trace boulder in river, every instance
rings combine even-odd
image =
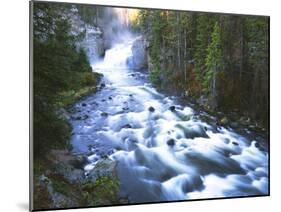
[[[186,126],[184,126],[180,124],[177,124],[174,126],[182,130],[186,138],[191,139],[193,139],[197,137],[208,138],[209,138],[209,137],[204,129],[204,127],[200,125]]]
[[[100,86],[102,88],[106,87],[105,86],[105,83],[101,83]]]
[[[255,145],[256,148],[260,148],[260,144],[256,142]]]
[[[126,111],[129,110],[129,107],[123,107],[122,109]]]
[[[126,124],[121,127],[122,128],[131,128],[133,127],[129,124]]]
[[[231,122],[230,125],[232,128],[238,128],[239,126],[240,125],[236,122]]]
[[[174,146],[175,144],[175,140],[174,139],[170,139],[167,141],[167,145],[170,146]]]
[[[170,111],[174,112],[176,108],[174,107],[176,106],[171,106],[169,107]]]
[[[236,146],[240,146],[239,145],[237,142],[233,141],[232,140],[232,144]]]
[[[99,160],[95,166],[94,169],[92,169],[88,175],[88,179],[92,181],[94,181],[100,177],[107,176],[113,177],[116,176],[116,162],[108,158],[103,158]]]
[[[154,112],[155,111],[154,107],[151,106],[147,109],[151,112]]]
[[[102,111],[101,116],[106,117],[108,116],[108,113],[104,112],[103,113]]]
[[[182,187],[183,192],[187,193],[190,192],[194,191],[195,190],[199,190],[199,191],[203,189],[204,187],[204,185],[202,179],[201,180],[200,175],[196,175],[198,176],[193,176],[187,177],[187,178],[183,180]]]

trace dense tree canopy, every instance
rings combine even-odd
[[[92,70],[89,64],[87,56],[83,48],[77,49],[77,40],[79,36],[74,37],[71,32],[71,25],[66,13],[71,8],[70,5],[63,5],[42,4],[34,2],[34,15],[33,19],[34,23],[33,48],[34,66],[33,65],[34,85],[33,89],[34,91],[34,149],[35,157],[42,156],[42,153],[46,153],[46,150],[50,148],[62,147],[67,148],[70,128],[59,114],[57,105],[61,102],[61,93],[70,90],[77,90],[93,81],[91,74]]]
[[[178,94],[184,94],[192,98],[198,99],[203,96],[208,100],[206,106],[213,110],[217,109],[228,112],[237,111],[241,114],[252,118],[258,121],[267,127],[268,121],[267,113],[268,107],[268,18],[259,16],[245,16],[218,14],[188,12],[153,10],[141,10],[138,17],[137,26],[133,29],[139,29],[140,33],[144,34],[149,42],[149,73],[153,83],[160,89],[164,89],[176,90]]]

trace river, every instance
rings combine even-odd
[[[74,104],[75,112],[71,115],[78,118],[72,118],[73,134],[71,140],[74,152],[86,154],[89,162],[85,167],[85,172],[91,171],[100,158],[109,156],[112,160],[117,161],[117,172],[120,183],[120,196],[128,198],[130,203],[156,202],[163,201],[209,198],[257,195],[268,195],[268,155],[267,148],[259,148],[260,146],[256,141],[240,134],[230,128],[220,127],[215,127],[211,124],[201,120],[192,107],[182,105],[173,98],[160,93],[149,83],[146,74],[129,69],[126,64],[127,58],[131,56],[132,39],[124,43],[117,44],[107,51],[103,61],[93,65],[94,70],[104,75],[102,82],[103,88],[97,92]]]

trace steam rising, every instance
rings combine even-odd
[[[114,44],[119,43],[123,43],[127,40],[131,40],[132,36],[132,35],[129,30],[130,22],[130,16],[135,13],[136,10],[132,9],[116,8],[103,8],[103,12],[101,16],[99,16],[98,22],[99,28],[100,26],[103,31],[103,32],[105,43],[105,48],[107,49],[111,48]]]

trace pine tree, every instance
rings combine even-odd
[[[211,41],[211,35],[215,21],[216,17],[214,15],[204,14],[200,14],[197,18],[196,30],[197,36],[196,35],[195,55],[194,54],[195,62],[195,67],[197,76],[199,80],[202,80],[202,75],[203,77],[206,67],[206,65],[207,49]]]
[[[207,49],[206,68],[206,72],[204,76],[203,87],[204,85],[205,92],[212,96],[211,97],[213,101],[212,106],[215,107],[217,106],[217,77],[219,72],[222,71],[223,67],[222,58],[223,57],[222,53],[222,49],[220,32],[220,28],[218,24],[218,22],[216,22],[212,33],[211,36],[211,42],[208,47]]]

